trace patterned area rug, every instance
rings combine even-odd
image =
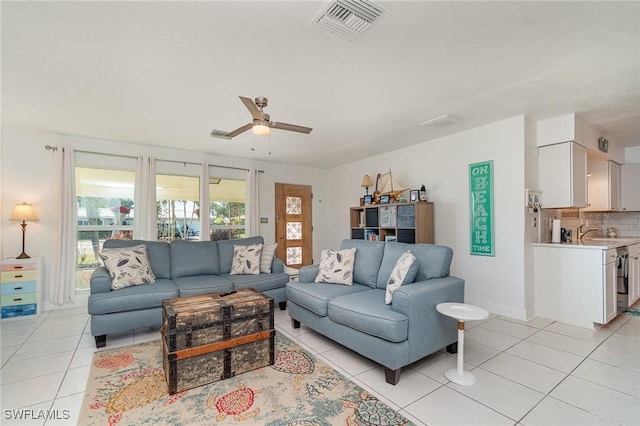
[[[640,309],[639,309],[636,307],[630,307],[626,308],[622,308],[622,312],[633,316],[640,316]]]
[[[162,367],[162,349],[159,340],[95,353],[78,423],[84,425],[218,425],[267,425],[271,426],[370,425],[412,425],[408,420],[331,368],[316,359],[280,333],[275,334],[275,364],[170,396]]]

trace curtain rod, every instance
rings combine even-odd
[[[110,156],[116,157],[127,158],[137,158],[137,156],[132,156],[117,154],[112,154],[92,151],[80,150],[74,150],[75,152],[91,154]],[[204,163],[173,160],[155,159],[158,161],[177,163],[197,165],[201,165]],[[249,171],[251,169],[245,168],[228,166],[209,164],[209,166],[214,167],[224,168],[228,169],[237,170]],[[45,145],[45,149],[55,151],[59,148],[57,146]],[[264,170],[258,170],[259,173],[264,173]]]

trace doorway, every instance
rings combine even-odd
[[[275,183],[275,210],[276,240],[278,245],[276,254],[278,258],[283,260],[286,266],[298,269],[303,266],[313,264],[312,241],[312,186],[302,185]]]

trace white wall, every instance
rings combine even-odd
[[[259,214],[269,219],[268,224],[260,224],[260,232],[268,243],[275,241],[275,223],[274,219],[275,203],[274,184],[278,182],[311,185],[314,193],[313,207],[314,245],[314,258],[319,259],[320,251],[328,245],[325,233],[317,231],[324,229],[327,214],[326,191],[326,170],[220,156],[181,149],[170,149],[41,132],[2,128],[1,163],[1,189],[0,258],[16,257],[21,251],[21,233],[19,224],[8,220],[16,203],[28,202],[33,204],[39,221],[28,224],[26,239],[26,252],[33,257],[43,257],[45,266],[45,289],[49,287],[49,261],[52,251],[52,215],[48,208],[59,195],[51,180],[53,169],[53,153],[45,149],[44,145],[65,146],[73,149],[134,156],[149,155],[159,159],[193,162],[207,162],[212,164],[246,168],[254,167],[264,170],[260,183],[261,196]],[[48,303],[48,293],[45,291],[45,309],[55,309],[61,307]],[[78,297],[75,304],[79,306],[86,305],[86,297]],[[111,157],[112,161],[117,161],[117,157]]]
[[[435,215],[435,243],[454,248],[452,273],[466,280],[465,301],[481,306],[493,313],[521,319],[528,317],[527,309],[532,309],[532,287],[525,290],[526,285],[532,286],[532,278],[525,279],[525,255],[523,247],[530,241],[525,241],[525,219],[524,200],[525,178],[525,118],[520,116],[503,121],[354,162],[329,170],[327,188],[330,202],[326,228],[328,247],[337,248],[341,240],[349,237],[349,207],[356,206],[364,192],[360,185],[363,174],[374,176],[391,168],[394,176],[400,183],[415,189],[425,183],[429,201],[434,201]],[[470,256],[470,220],[468,164],[494,160],[494,197],[495,257]],[[528,138],[535,145],[535,137],[529,129]],[[537,151],[535,162],[537,167]]]
[[[629,147],[625,149],[625,164],[640,164],[640,146],[638,147]]]

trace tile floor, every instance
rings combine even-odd
[[[591,331],[539,318],[524,322],[493,315],[487,320],[468,324],[465,343],[465,369],[471,370],[478,380],[475,386],[459,386],[444,379],[443,371],[456,365],[455,355],[438,352],[404,369],[397,387],[385,384],[383,368],[304,327],[293,329],[286,311],[276,311],[276,327],[308,350],[419,425],[640,425],[640,317],[622,314],[604,328]],[[0,327],[1,353],[1,424],[36,424],[41,425],[76,424],[92,357],[96,350],[89,332],[88,317],[83,308],[43,312],[37,319],[1,322]],[[137,329],[132,332],[108,337],[107,349],[159,338],[157,329]],[[58,415],[58,419],[30,421],[12,421],[10,409],[48,410]]]

